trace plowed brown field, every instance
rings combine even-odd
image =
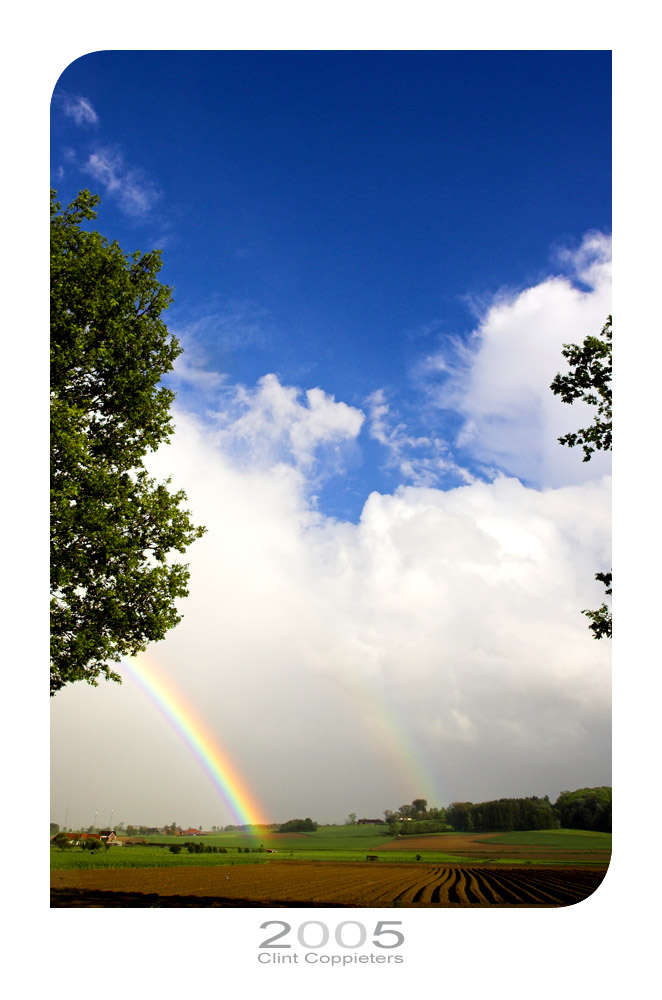
[[[281,861],[271,864],[232,866],[61,871],[51,872],[51,905],[57,907],[146,907],[158,905],[167,907],[344,906],[366,907],[539,906],[563,906],[581,901],[593,893],[603,879],[606,868],[522,866],[451,866],[427,864]]]

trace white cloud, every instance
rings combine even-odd
[[[456,408],[463,417],[462,437],[473,458],[511,473],[441,491],[434,486],[432,461],[453,460],[442,440],[411,434],[380,389],[367,400],[370,433],[411,485],[368,497],[357,525],[326,517],[314,507],[310,488],[319,476],[342,467],[342,449],[353,445],[366,416],[317,387],[303,391],[267,374],[254,387],[230,386],[194,355],[178,377],[208,388],[221,400],[212,420],[176,409],[174,441],[151,458],[152,474],[185,489],[194,518],[209,530],[187,553],[192,575],[182,623],[150,651],[219,734],[239,772],[274,820],[302,814],[332,822],[352,811],[377,814],[420,795],[432,803],[543,793],[610,782],[610,643],[594,641],[580,610],[600,606],[604,593],[593,574],[610,566],[610,478],[555,440],[584,417],[560,403],[548,388],[561,360],[561,344],[600,329],[609,308],[608,240],[591,235],[565,263],[574,267],[574,281],[558,276],[492,303],[468,348],[429,358],[426,372],[444,380],[435,403]],[[54,801],[68,801],[73,784],[97,802],[100,790],[125,821],[228,823],[231,819],[202,774],[137,690],[75,687],[54,699]],[[80,758],[81,724],[100,742],[110,747],[121,722],[121,750],[112,757]],[[533,480],[545,488],[532,488],[514,477]]]
[[[72,118],[78,126],[92,125],[96,124],[99,120],[97,113],[88,98],[81,96],[77,96],[66,94],[60,95],[60,101],[63,112],[66,116]]]
[[[290,460],[298,467],[307,469],[313,464],[317,450],[323,446],[339,448],[342,443],[356,439],[364,420],[364,414],[358,409],[341,402],[318,388],[307,389],[303,395],[306,402],[301,401],[302,393],[299,388],[283,386],[275,374],[269,374],[262,377],[254,388],[235,386],[223,409],[215,414],[219,427],[215,435],[217,441],[230,452],[263,466]]]
[[[117,149],[100,148],[90,155],[83,168],[105,187],[106,191],[117,199],[121,209],[129,216],[142,216],[151,210],[158,199],[159,195],[154,185],[145,178],[141,170],[128,168],[121,153]]]
[[[191,356],[188,351],[181,354],[175,361],[171,380],[175,382],[194,389],[196,393],[201,393],[205,395],[212,392],[216,392],[228,378],[224,374],[209,370],[201,360]]]
[[[368,497],[359,524],[334,521],[313,510],[307,498],[306,465],[317,442],[357,433],[361,415],[317,389],[302,395],[270,375],[246,394],[246,412],[233,431],[257,450],[254,463],[240,468],[227,448],[235,442],[179,411],[173,443],[153,456],[153,473],[187,489],[189,507],[209,531],[188,550],[192,578],[182,624],[150,651],[219,734],[246,782],[276,820],[303,813],[330,822],[351,810],[377,814],[421,794],[435,804],[513,794],[542,794],[609,781],[609,644],[592,640],[581,608],[598,606],[603,596],[592,575],[609,562],[609,480],[536,491],[506,476],[445,491],[412,486]],[[161,822],[230,822],[211,788],[140,693],[127,686],[118,697],[103,687],[91,693],[84,689],[63,693],[54,704],[54,770],[57,801],[70,781],[106,796],[118,819]],[[106,746],[122,719],[121,757],[80,759],[80,718]],[[263,438],[287,437],[287,448],[301,459],[298,468],[259,457]]]
[[[596,454],[590,465],[583,463],[581,454],[558,445],[558,436],[592,421],[594,415],[586,404],[576,403],[571,408],[551,393],[549,386],[556,372],[567,366],[561,355],[563,343],[580,343],[588,334],[598,334],[611,310],[611,239],[601,233],[588,234],[577,251],[558,254],[571,276],[555,276],[521,292],[497,296],[486,312],[469,345],[456,345],[428,357],[421,370],[434,386],[431,390],[436,405],[459,412],[465,419],[457,443],[475,459],[542,486],[582,481],[610,471],[609,455]]]

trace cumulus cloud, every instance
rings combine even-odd
[[[556,372],[568,368],[561,354],[563,343],[580,342],[589,334],[598,334],[611,310],[611,239],[603,234],[590,233],[575,252],[563,251],[558,256],[567,273],[549,278],[535,286],[516,293],[504,293],[494,298],[468,344],[456,342],[428,356],[419,371],[436,406],[459,413],[464,420],[455,444],[476,460],[539,485],[556,485],[587,480],[610,470],[609,455],[597,454],[588,468],[577,455],[558,445],[558,436],[593,419],[590,407],[580,402],[569,407],[548,389]]]
[[[159,194],[154,185],[146,178],[141,170],[127,167],[120,151],[109,147],[98,149],[90,155],[83,168],[88,173],[105,188],[106,192],[116,198],[120,207],[125,214],[136,217],[143,216],[149,212],[159,198]]]
[[[481,797],[497,786],[506,794],[518,788],[536,792],[536,772],[555,758],[568,786],[588,769],[597,778],[609,728],[609,646],[593,641],[580,611],[602,599],[593,572],[609,562],[610,500],[609,480],[537,492],[506,476],[445,491],[409,486],[389,495],[371,494],[357,526],[328,519],[309,508],[300,479],[282,466],[260,472],[232,472],[237,487],[221,485],[229,473],[221,448],[191,423],[181,437],[188,437],[188,460],[205,470],[204,506],[215,526],[216,538],[205,551],[202,542],[192,564],[208,612],[187,632],[191,640],[205,621],[214,634],[212,663],[221,647],[272,693],[272,716],[265,728],[276,742],[283,719],[295,728],[309,725],[299,713],[312,712],[319,738],[301,775],[290,758],[287,764],[312,798],[324,799],[309,774],[330,754],[340,754],[334,780],[339,811],[349,761],[341,748],[344,732],[356,728],[349,743],[363,747],[375,740],[370,756],[382,757],[376,772],[386,787],[369,801],[383,810],[395,738],[418,748],[418,758],[426,763],[430,794],[440,802],[459,794]],[[297,685],[311,696],[308,707],[289,695]],[[207,481],[212,468],[221,479],[215,486]],[[327,698],[336,711],[325,717]]]
[[[90,100],[84,96],[76,95],[64,94],[59,96],[60,104],[65,115],[73,120],[79,126],[93,125],[99,122],[99,118]]]
[[[458,486],[439,490],[432,462],[455,462],[442,437],[412,433],[380,389],[366,400],[369,433],[407,484],[388,494],[370,493],[357,524],[328,517],[316,509],[310,490],[318,477],[342,470],[343,448],[354,447],[366,415],[317,387],[304,390],[267,374],[253,386],[236,386],[206,370],[202,356],[193,356],[178,376],[204,388],[209,411],[203,417],[179,406],[172,442],[150,457],[151,473],[186,489],[194,519],[209,529],[189,550],[190,595],[182,605],[184,620],[150,654],[198,708],[269,816],[278,820],[307,814],[323,822],[340,820],[350,811],[376,815],[420,795],[434,805],[512,795],[547,794],[610,782],[610,643],[594,641],[580,609],[599,607],[604,593],[593,574],[610,566],[610,480],[599,458],[588,464],[556,443],[556,436],[585,419],[576,407],[563,406],[547,387],[561,364],[561,345],[600,329],[609,306],[609,240],[594,234],[562,262],[566,273],[492,302],[470,342],[427,357],[425,375],[434,406],[453,409],[461,417],[460,447],[492,472],[483,482],[456,466]],[[137,688],[76,686],[58,696],[53,707],[54,802],[91,801],[127,821],[225,824],[233,817]],[[99,758],[80,757],[79,746],[92,736],[97,744],[114,748]]]
[[[327,447],[326,460],[330,459],[329,447],[339,449],[343,442],[354,440],[360,431],[365,416],[361,410],[341,402],[317,387],[302,392],[299,388],[282,385],[275,373],[262,376],[255,387],[234,386],[222,410],[216,413],[218,428],[215,433],[215,439],[227,452],[263,466],[281,461],[294,463],[296,467],[308,469],[312,466],[318,448]]]
[[[420,794],[435,804],[513,794],[542,794],[609,781],[609,644],[592,641],[580,608],[597,606],[602,594],[592,575],[609,557],[609,480],[540,491],[505,476],[448,490],[412,486],[368,497],[358,525],[334,520],[316,511],[307,498],[305,469],[316,442],[356,432],[361,416],[317,389],[303,395],[270,376],[247,394],[246,420],[235,430],[257,445],[278,414],[287,432],[291,464],[267,460],[240,467],[228,449],[230,440],[191,415],[177,411],[174,442],[152,457],[152,472],[186,487],[190,507],[209,532],[189,549],[191,581],[182,624],[151,652],[211,724],[267,812],[277,820],[304,813],[325,822],[340,819],[350,810],[376,814]],[[54,707],[55,781],[61,796],[68,781],[103,791],[127,819],[219,823],[232,821],[206,783],[138,692],[127,686],[120,695],[103,688],[65,692]],[[121,758],[81,760],[65,735],[72,718],[86,718],[99,740],[112,746],[112,728],[122,720]]]

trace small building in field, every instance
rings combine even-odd
[[[98,837],[102,842],[118,846],[121,846],[121,842],[117,837],[115,831],[110,829],[99,831]]]
[[[72,846],[81,846],[83,842],[94,840],[116,846],[122,846],[122,842],[116,836],[115,831],[109,830],[104,830],[96,833],[65,832],[64,835]],[[57,838],[63,835],[58,833]],[[55,838],[51,838],[52,843]]]

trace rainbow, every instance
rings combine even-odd
[[[352,706],[359,716],[364,728],[369,727],[375,744],[382,746],[385,758],[390,758],[390,771],[400,776],[403,788],[409,789],[412,797],[424,797],[432,804],[443,799],[438,778],[438,767],[431,767],[426,764],[423,749],[415,745],[414,740],[399,720],[396,706],[391,705],[383,691],[375,690],[375,685],[365,680],[353,680],[350,685]]]
[[[264,812],[215,735],[169,679],[145,656],[134,658],[123,658],[122,665],[127,674],[141,689],[186,744],[230,809],[238,825],[255,825],[265,823]]]

